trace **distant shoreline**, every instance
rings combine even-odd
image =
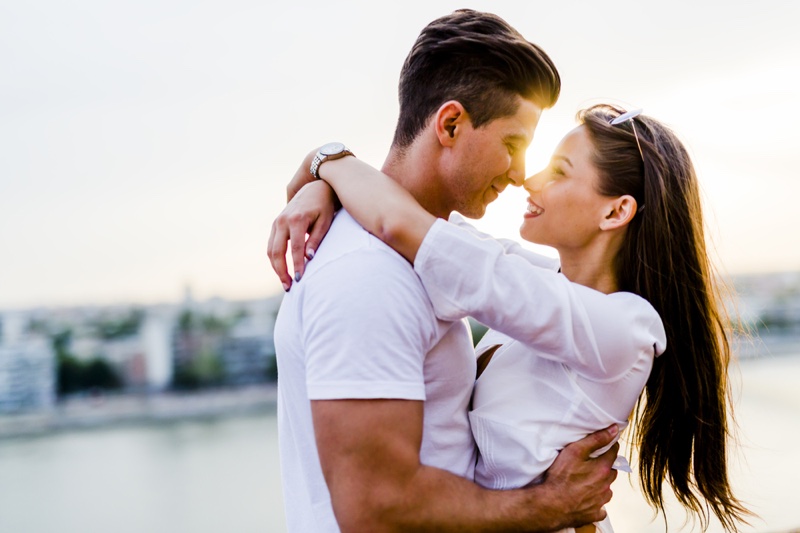
[[[787,335],[781,334],[765,334],[760,336],[756,335],[749,339],[745,338],[735,338],[732,345],[733,352],[735,357],[742,361],[749,360],[756,360],[776,356],[780,356],[796,354],[800,354],[800,335],[795,333]]]
[[[57,403],[52,409],[41,411],[0,416],[0,439],[42,436],[57,432],[93,429],[127,425],[143,425],[157,423],[170,423],[178,421],[265,413],[274,413],[277,402],[277,386],[273,383],[234,389],[215,389],[189,393],[168,392],[145,394],[105,394],[97,396],[72,397]]]
[[[0,440],[5,439],[44,436],[58,432],[76,431],[128,425],[142,425],[246,415],[275,413],[277,402],[277,385],[273,383],[237,388],[206,389],[194,392],[128,393],[113,393],[96,396],[74,396],[58,402],[50,410],[0,415]],[[800,354],[800,335],[766,335],[746,340],[738,339],[733,343],[734,354],[741,363],[752,363],[762,359]]]

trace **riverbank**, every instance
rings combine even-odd
[[[97,428],[107,426],[173,422],[178,420],[230,416],[260,412],[274,412],[277,400],[277,387],[275,383],[271,383],[240,388],[214,389],[188,393],[167,392],[143,394],[127,393],[74,396],[60,401],[50,410],[7,415],[0,415],[0,439],[44,435],[54,432]],[[734,353],[741,362],[752,362],[800,353],[800,335],[765,335],[746,339],[738,338],[733,345]]]
[[[274,412],[277,400],[277,386],[272,383],[235,389],[219,389],[188,393],[171,392],[142,394],[97,395],[74,397],[60,401],[51,409],[44,411],[0,416],[0,439],[41,435],[62,431],[68,431],[120,425],[166,423],[181,420],[250,414],[260,412]]]

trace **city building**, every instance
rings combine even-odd
[[[46,338],[25,335],[22,317],[11,315],[3,315],[0,319],[0,379],[0,413],[4,414],[35,410],[45,410],[53,407],[55,401],[56,373],[55,356],[49,342]]]

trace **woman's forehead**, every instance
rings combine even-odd
[[[581,124],[573,129],[564,136],[555,150],[553,157],[568,158],[574,166],[579,159],[583,159],[590,161],[593,150],[593,146],[587,128]]]

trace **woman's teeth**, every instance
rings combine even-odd
[[[527,207],[527,212],[534,215],[539,215],[543,213],[544,209],[538,206],[533,205],[529,203]]]

